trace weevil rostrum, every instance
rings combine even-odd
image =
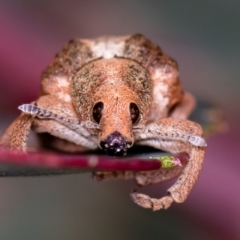
[[[168,194],[160,199],[152,198],[147,195],[135,192],[131,194],[133,201],[143,207],[155,210],[168,208],[173,201],[179,203],[184,202],[197,180],[202,166],[206,147],[206,143],[202,136],[202,129],[197,123],[187,120],[195,105],[194,97],[189,93],[183,90],[179,80],[177,63],[167,55],[156,45],[142,35],[136,34],[131,36],[117,37],[104,37],[93,39],[79,39],[71,40],[55,58],[42,74],[41,89],[40,97],[35,101],[29,104],[24,104],[19,107],[22,113],[6,130],[1,138],[1,145],[16,151],[26,151],[28,135],[31,129],[36,132],[45,139],[49,137],[45,144],[59,150],[69,152],[81,152],[101,148],[109,155],[125,155],[128,149],[134,145],[145,145],[172,153],[186,152],[191,157],[186,165],[177,167],[133,174],[138,184],[143,185],[158,183],[179,176],[175,184],[168,189]],[[102,178],[129,178],[130,172],[108,173],[100,173]]]

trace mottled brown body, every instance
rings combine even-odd
[[[195,123],[186,120],[194,107],[194,99],[190,94],[183,91],[178,78],[178,70],[176,62],[168,56],[157,46],[140,34],[123,37],[107,37],[89,40],[83,39],[77,39],[69,42],[43,73],[41,95],[34,103],[21,106],[22,114],[10,125],[1,138],[1,145],[20,151],[26,151],[26,142],[30,128],[39,133],[51,134],[51,141],[47,141],[48,145],[60,150],[72,152],[83,151],[100,147],[112,155],[125,155],[128,149],[134,144],[147,145],[173,153],[186,152],[190,154],[190,161],[186,166],[176,167],[171,170],[164,170],[145,173],[132,174],[128,172],[121,173],[113,175],[122,178],[135,177],[138,183],[142,185],[164,181],[181,174],[176,184],[168,190],[169,196],[159,199],[153,199],[143,194],[133,193],[132,198],[136,203],[144,207],[149,207],[155,210],[169,207],[172,201],[183,202],[191,190],[197,179],[202,165],[206,144],[202,137],[202,128]],[[111,173],[105,174],[101,173],[101,177],[106,178],[112,177]]]

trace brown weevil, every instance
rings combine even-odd
[[[164,181],[179,176],[177,182],[168,189],[168,195],[159,199],[155,199],[143,194],[135,192],[131,194],[132,199],[141,206],[155,210],[169,207],[173,201],[180,203],[185,200],[196,182],[202,167],[206,144],[202,136],[202,128],[196,123],[187,120],[195,105],[194,97],[182,89],[179,79],[177,63],[167,55],[156,45],[140,34],[121,37],[105,37],[94,39],[76,39],[69,42],[42,74],[41,89],[41,94],[39,98],[30,104],[24,104],[19,107],[22,113],[7,129],[1,138],[1,145],[16,151],[26,151],[28,134],[31,129],[43,136],[51,136],[51,140],[46,142],[50,147],[67,152],[80,152],[100,148],[110,155],[125,155],[128,149],[134,145],[145,145],[172,153],[187,152],[190,157],[188,163],[184,166],[147,172],[140,172],[133,175],[141,186]],[[113,177],[126,178],[130,174],[125,172],[117,174],[106,173],[106,178]],[[104,178],[104,173],[100,176]]]

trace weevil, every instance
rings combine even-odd
[[[110,173],[95,173],[102,178],[122,178],[135,177],[138,184],[143,185],[158,183],[179,176],[175,184],[167,190],[168,195],[158,199],[134,191],[131,195],[134,202],[143,207],[155,210],[168,208],[173,201],[179,203],[184,202],[197,180],[203,163],[206,146],[201,127],[197,123],[187,120],[195,105],[195,99],[191,94],[183,90],[180,83],[177,62],[163,52],[159,47],[139,33],[130,36],[118,37],[104,37],[93,39],[79,39],[71,40],[55,58],[42,74],[41,89],[40,97],[31,103],[22,105],[18,108],[23,112],[6,130],[1,138],[1,145],[16,151],[26,151],[28,135],[31,129],[39,134],[44,140],[44,144],[61,151],[72,152],[81,152],[100,148],[110,155],[125,155],[133,145],[145,145],[172,153],[187,152],[190,158],[187,164],[169,169],[164,169],[147,172],[132,173],[126,172]]]

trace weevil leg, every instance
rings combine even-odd
[[[39,133],[47,133],[53,136],[48,144],[52,147],[62,151],[74,152],[79,151],[84,151],[97,148],[98,147],[94,137],[85,126],[83,126],[76,115],[71,104],[72,103],[62,102],[54,96],[47,95],[40,97],[35,103],[21,105],[19,108],[23,112],[5,131],[0,140],[0,146],[9,147],[14,150],[26,152],[27,148],[27,144],[26,144],[29,132],[32,129]],[[90,127],[94,127],[90,123]]]
[[[35,116],[23,113],[5,130],[5,131],[1,137],[0,141],[0,145],[4,147],[10,148],[11,150],[25,152],[27,149],[27,141],[28,137],[34,117]]]
[[[150,171],[141,171],[137,172],[129,171],[108,171],[94,172],[93,174],[93,178],[98,181],[113,179],[135,179],[138,185],[141,186],[163,182],[171,179],[175,177],[179,176],[185,164],[181,166],[176,166],[172,168],[163,168],[158,170]]]
[[[40,145],[44,148],[48,148],[57,150],[63,152],[73,153],[80,152],[84,152],[89,151],[89,149],[83,146],[79,145],[76,144],[63,139],[57,138],[59,137],[54,137],[54,136],[47,133],[39,133],[38,136],[40,140]]]
[[[97,144],[90,139],[84,137],[80,135],[76,132],[68,128],[53,120],[38,119],[34,119],[33,125],[32,129],[36,132],[41,134],[44,133],[48,133],[53,136],[60,139],[65,140],[68,142],[72,143],[69,152],[72,152],[73,147],[73,143],[74,144],[82,147],[76,148],[74,148],[78,151],[85,150],[92,150],[97,148]],[[59,150],[66,151],[68,152],[67,145],[62,150],[61,147],[62,143],[63,145],[63,141],[55,139],[55,138],[51,140],[46,138],[45,141],[46,141],[44,145],[47,146],[51,147],[55,147]]]
[[[17,119],[13,121],[5,131],[0,139],[0,146],[6,148],[10,148],[11,150],[25,152],[27,151],[27,143],[28,137],[30,130],[38,125],[38,120],[36,119],[34,120],[34,116],[26,113],[22,113]],[[65,140],[54,137],[50,135],[44,134],[39,134],[40,138],[44,146],[47,146],[61,151],[72,152],[80,152],[88,150],[87,148]],[[60,131],[62,129],[66,131],[66,127],[62,127],[59,123],[59,125],[55,127]],[[40,126],[45,123],[40,122]],[[56,125],[53,121],[53,127]],[[34,125],[33,122],[34,121]],[[47,129],[46,130],[47,133]]]
[[[172,179],[180,175],[184,166],[176,166],[172,168],[171,168],[155,170],[153,171],[137,172],[135,175],[135,179],[138,185],[141,186],[145,186],[147,185],[154,184],[167,181],[168,180]]]
[[[10,143],[11,137],[13,130],[13,128],[17,120],[16,118],[12,123],[8,126],[0,137],[0,147],[7,148],[11,147],[10,146]]]
[[[204,158],[206,143],[202,137],[202,128],[197,124],[187,120],[170,118],[161,119],[158,124],[150,124],[142,131],[136,135],[136,140],[140,144],[148,145],[163,150],[173,153],[182,152],[188,153],[190,157],[188,162],[182,171],[178,179],[174,185],[168,189],[169,196],[158,199],[152,198],[146,195],[135,192],[131,194],[133,201],[144,208],[151,208],[154,210],[165,209],[169,207],[173,201],[180,203],[184,202],[197,180],[201,169]],[[148,184],[161,181],[161,176],[155,175],[156,179],[152,176],[153,172],[149,172],[144,175],[145,182],[143,181],[144,185],[147,181]]]
[[[58,101],[60,100],[55,97],[50,95],[46,95],[39,98],[36,103],[36,111],[40,109],[40,112],[36,114],[33,124],[32,129],[38,133],[44,133],[45,141],[45,145],[55,148],[62,151],[73,152],[79,152],[94,149],[96,149],[98,146],[94,138],[85,126],[82,125],[77,116],[75,112],[71,103]],[[46,137],[47,134],[52,136]]]
[[[128,180],[126,179],[131,179],[135,178],[136,174],[135,172],[129,171],[102,171],[100,172],[93,172],[92,176],[94,180],[100,181],[104,180],[117,179],[123,179]]]

